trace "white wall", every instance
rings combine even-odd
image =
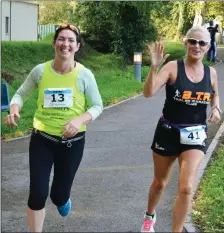
[[[24,41],[33,41],[37,40],[38,20],[38,5],[29,3],[17,2],[12,2],[11,5],[11,40]]]
[[[1,23],[2,21],[2,28],[1,26],[2,30],[1,32],[2,38],[0,39],[5,40],[10,40],[10,3],[9,1],[2,1],[1,3],[2,5],[2,10],[1,8],[2,13],[1,11],[2,18]],[[9,17],[9,33],[7,34],[6,35],[5,28],[5,21],[6,17]]]

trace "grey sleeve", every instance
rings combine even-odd
[[[103,105],[101,96],[94,76],[92,72],[89,70],[85,68],[84,68],[80,71],[78,79],[78,85],[79,89],[85,96],[90,106],[87,110],[92,116],[92,120],[94,120],[102,113],[103,109]]]
[[[24,103],[34,91],[38,86],[38,85],[40,82],[41,81],[43,72],[44,64],[40,64],[38,65],[32,69],[32,70],[26,78],[24,82],[19,88],[16,92],[12,99],[10,103],[10,105],[14,104],[18,104],[20,108],[21,109]]]

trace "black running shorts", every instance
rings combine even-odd
[[[151,148],[154,152],[160,155],[165,156],[177,156],[181,154],[182,152],[193,149],[197,149],[202,151],[202,152],[206,153],[207,148],[206,145],[206,139],[203,144],[204,145],[189,145],[181,144],[180,141],[180,130],[171,126],[166,123],[160,118],[155,131],[153,142]]]

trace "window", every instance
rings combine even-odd
[[[5,17],[5,33],[8,34],[9,32],[9,17]]]

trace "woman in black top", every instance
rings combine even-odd
[[[163,64],[169,55],[163,56],[163,42],[157,42],[153,45],[148,46],[151,60],[151,69],[144,85],[143,93],[146,98],[152,97],[155,93],[165,85],[166,87],[166,98],[161,118],[159,120],[155,133],[153,142],[151,148],[153,150],[154,170],[154,178],[149,190],[148,207],[145,214],[141,232],[154,232],[154,227],[156,219],[155,208],[167,183],[173,165],[176,158],[178,158],[180,169],[178,192],[174,207],[174,214],[173,219],[172,232],[182,232],[184,222],[190,208],[193,195],[193,187],[198,169],[204,157],[206,145],[207,132],[206,119],[207,119],[206,112],[207,106],[211,103],[211,114],[208,121],[212,123],[217,123],[220,119],[219,101],[216,72],[214,68],[203,65],[202,60],[209,48],[210,35],[206,28],[197,26],[190,29],[185,37],[184,44],[186,48],[186,57],[182,60],[168,62],[159,72],[159,67]]]

